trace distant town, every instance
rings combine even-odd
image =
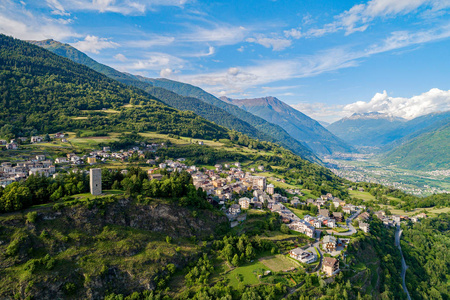
[[[325,157],[323,160],[329,169],[338,176],[354,182],[370,182],[392,187],[417,196],[425,196],[433,194],[446,193],[450,193],[450,189],[444,188],[444,186],[450,186],[450,170],[418,171],[404,170],[390,166],[384,166],[374,163],[370,159],[374,156],[371,154],[342,154]]]

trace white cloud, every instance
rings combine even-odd
[[[65,16],[69,16],[71,14],[66,12],[64,7],[57,1],[59,0],[46,0],[48,6],[54,10],[51,13],[55,15]]]
[[[360,31],[365,31],[373,20],[377,18],[388,18],[400,15],[405,15],[416,11],[420,8],[424,9],[429,12],[435,12],[447,9],[450,7],[450,1],[446,0],[372,0],[364,4],[359,4],[355,5],[348,10],[336,16],[334,22],[326,24],[320,28],[315,28],[308,30],[306,36],[310,36],[315,37],[343,30],[348,34]]]
[[[247,38],[246,41],[252,43],[256,43],[261,45],[267,48],[272,48],[274,52],[275,51],[279,51],[283,50],[288,47],[292,44],[291,40],[283,38],[278,37],[270,38],[263,35],[256,35],[256,37],[252,38]]]
[[[265,93],[271,93],[275,91],[282,91],[286,90],[295,89],[300,87],[300,85],[292,85],[288,86],[262,86],[261,88],[264,92]]]
[[[300,39],[303,35],[299,27],[297,30],[296,28],[292,28],[292,29],[284,31],[284,34],[287,38],[291,37],[295,39]]]
[[[378,93],[368,102],[360,101],[347,105],[342,109],[346,112],[351,113],[357,113],[376,112],[385,113],[390,115],[407,119],[412,119],[419,116],[435,112],[450,110],[450,90],[447,91],[434,88],[427,92],[410,98],[398,97],[388,97],[386,90],[382,93]]]
[[[56,19],[45,17],[37,13],[31,13],[24,4],[10,1],[0,1],[0,32],[4,34],[13,36],[16,38],[28,40],[40,40],[52,38],[59,40],[64,40],[71,37],[80,37],[72,28],[68,27],[66,22],[62,19]]]
[[[424,115],[437,112],[450,111],[450,90],[447,91],[434,88],[426,92],[419,95],[408,98],[404,97],[389,97],[386,91],[382,93],[376,93],[372,99],[368,102],[360,101],[345,105],[330,105],[323,103],[301,103],[290,105],[294,108],[304,113],[314,119],[329,122],[333,122],[356,113],[364,113],[375,112],[384,113],[393,116],[408,119],[412,119]]]
[[[347,113],[342,111],[343,105],[330,105],[323,103],[299,103],[297,104],[291,105],[292,107],[314,119],[331,123],[340,119],[343,117],[347,116]]]
[[[178,70],[174,70],[169,68],[165,68],[160,71],[160,77],[165,78],[170,78],[175,79],[177,78],[177,74],[181,72]]]
[[[146,11],[155,9],[153,7],[164,6],[174,6],[183,7],[190,0],[59,0],[64,6],[67,10],[96,11],[101,13],[110,12],[119,13],[124,15],[137,14],[144,14]]]
[[[379,43],[370,46],[362,50],[354,50],[348,47],[334,48],[319,52],[313,55],[303,56],[292,59],[281,59],[277,60],[261,61],[254,65],[246,66],[236,66],[232,68],[204,74],[180,76],[183,80],[196,85],[199,85],[213,93],[244,93],[247,89],[256,87],[261,85],[288,79],[310,77],[323,73],[356,66],[360,63],[360,60],[377,54],[397,49],[450,37],[450,24],[433,30],[414,32],[394,32],[387,38]],[[234,73],[229,73],[231,69]]]
[[[286,59],[280,60],[264,61],[252,66],[238,67],[234,67],[216,72],[199,75],[186,75],[182,77],[184,80],[193,84],[202,86],[212,91],[229,91],[229,93],[243,93],[246,89],[260,85],[287,79],[313,76],[324,72],[352,66],[356,65],[355,56],[344,49],[329,49],[331,50],[321,52],[315,55],[305,56],[295,59]]]
[[[212,46],[209,46],[207,52],[200,52],[191,54],[187,54],[181,55],[184,57],[206,57],[214,55],[216,52],[216,48]]]
[[[123,62],[127,61],[127,58],[122,54],[120,53],[114,56],[115,59],[120,61]]]
[[[112,42],[105,38],[100,38],[96,36],[88,35],[87,35],[84,40],[74,43],[70,44],[82,52],[89,52],[93,53],[98,54],[100,50],[106,49],[109,48],[115,48],[119,46],[119,44]]]
[[[135,61],[131,64],[124,66],[127,70],[148,70],[159,71],[163,69],[183,69],[186,62],[182,59],[165,53],[160,53],[154,52],[152,53],[148,53],[146,59],[140,59]]]
[[[221,46],[226,45],[232,45],[243,41],[247,33],[247,29],[241,26],[220,25],[216,25],[216,27],[211,29],[203,28],[197,28],[192,32],[179,39],[189,42],[203,42],[214,43]]]
[[[208,53],[207,53],[203,56],[209,56],[215,54],[216,51],[214,47],[210,46],[208,49]]]
[[[389,37],[384,40],[379,44],[375,44],[371,46],[367,49],[367,54],[374,54],[388,51],[403,48],[408,46],[420,44],[434,41],[450,37],[450,23],[440,27],[429,30],[416,32],[400,31],[393,32]]]

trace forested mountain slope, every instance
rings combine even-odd
[[[262,118],[271,123],[279,125],[288,132],[291,136],[307,145],[316,153],[323,155],[327,155],[339,152],[350,152],[354,149],[342,140],[331,133],[316,121],[274,97],[268,97],[252,99],[233,99],[225,97],[221,97],[220,99],[235,105],[253,114]]]
[[[406,272],[407,286],[412,299],[450,299],[450,289],[448,283],[448,279],[450,272],[450,234],[450,214],[443,214],[433,218],[426,219],[409,227],[404,227],[403,235],[401,244],[405,259],[408,268]]]
[[[28,135],[38,133],[44,133],[81,128],[89,128],[95,130],[134,130],[143,131],[147,130],[196,137],[222,138],[228,137],[227,130],[190,112],[181,112],[156,100],[142,90],[124,85],[90,69],[37,46],[0,34],[0,126],[3,135],[12,134]],[[103,110],[110,109],[109,114]]]
[[[252,125],[257,129],[276,138],[280,141],[290,144],[295,141],[286,131],[279,126],[268,122],[262,118],[254,115],[234,105],[225,102],[208,93],[200,88],[192,85],[166,79],[152,79],[139,76],[135,76],[143,81],[148,82],[155,86],[161,87],[167,89],[184,96],[197,98],[205,102],[221,108]]]
[[[402,168],[417,170],[425,170],[450,169],[450,123],[446,121],[439,127],[432,130],[428,131],[406,140],[404,143],[395,148],[384,156],[383,162],[387,164],[395,164]]]
[[[446,124],[450,123],[450,111],[445,112],[439,112],[426,115],[415,118],[404,123],[401,127],[396,129],[397,135],[401,137],[386,145],[382,149],[383,152],[387,152],[397,147],[410,141],[423,134],[432,132],[438,129]]]
[[[135,76],[119,72],[114,69],[99,63],[69,45],[60,43],[52,40],[47,40],[43,41],[31,41],[29,42],[38,45],[78,63],[83,64],[95,70],[123,83],[137,87],[147,92],[167,104],[181,110],[190,110],[205,118],[229,129],[238,131],[250,136],[250,137],[272,142],[277,142],[306,159],[313,161],[320,162],[310,149],[293,138],[279,126],[269,123],[264,120],[242,110],[238,114],[234,114],[233,105],[226,104],[208,93],[216,101],[205,101],[192,95],[180,93],[175,89],[159,84],[159,80],[154,80],[139,76]],[[176,85],[187,85],[182,83],[172,82]],[[225,107],[220,106],[224,103]]]

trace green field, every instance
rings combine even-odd
[[[301,264],[286,256],[281,254],[276,254],[278,255],[261,258],[260,257],[259,261],[272,271],[277,272],[284,271],[288,270],[292,268],[298,268]]]
[[[289,207],[289,211],[290,210],[298,217],[302,219],[305,215],[312,215],[310,211],[297,209],[293,207]]]
[[[246,285],[252,285],[259,284],[260,280],[258,279],[258,275],[263,275],[265,271],[270,270],[263,264],[258,261],[255,261],[251,263],[236,268],[227,274],[226,277],[229,281],[229,285],[230,285],[236,288],[241,284]]]
[[[354,190],[350,190],[352,191],[349,191],[350,196],[354,197],[355,198],[361,199],[365,201],[376,201],[376,198],[373,196],[368,192],[363,192]]]
[[[394,214],[402,215],[413,216],[421,212],[425,212],[428,215],[437,215],[441,213],[449,213],[450,211],[450,207],[436,208],[437,207],[427,208],[418,208],[411,211],[406,212],[400,209],[396,209],[391,206],[385,205],[381,205],[384,207],[390,210],[391,213]]]
[[[339,233],[350,231],[347,229],[339,227],[335,227],[334,229],[333,227],[333,231],[335,231]]]

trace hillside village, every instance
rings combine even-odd
[[[339,260],[333,257],[340,256],[350,242],[351,236],[358,231],[353,225],[366,234],[370,234],[369,215],[364,205],[354,205],[338,198],[328,193],[316,199],[306,198],[300,189],[284,189],[283,194],[292,196],[282,196],[272,183],[268,183],[268,178],[257,174],[254,167],[245,172],[239,162],[231,163],[215,164],[213,168],[199,168],[193,165],[187,165],[184,158],[162,160],[161,158],[153,155],[154,159],[146,159],[146,153],[154,153],[161,147],[166,147],[164,143],[141,143],[128,149],[122,149],[112,152],[110,147],[104,147],[100,150],[95,150],[83,155],[71,153],[53,160],[42,154],[37,155],[22,162],[2,162],[0,170],[0,185],[4,187],[14,182],[23,180],[32,175],[50,177],[55,177],[61,172],[68,172],[112,161],[127,161],[134,156],[144,160],[149,167],[147,171],[149,180],[161,180],[163,176],[162,172],[180,172],[185,171],[191,175],[193,184],[197,189],[201,189],[206,192],[209,202],[214,206],[223,211],[229,220],[231,228],[238,226],[246,221],[247,211],[252,210],[268,210],[279,215],[281,220],[289,230],[303,234],[312,240],[311,244],[301,247],[294,248],[289,251],[289,257],[305,264],[314,264],[320,257],[321,265],[321,272],[326,276],[332,276],[339,272]],[[409,217],[395,215],[387,216],[384,211],[379,211],[373,214],[387,226],[396,226]],[[317,213],[306,214],[300,217],[290,209],[306,207],[317,207]],[[44,138],[38,136],[31,138],[31,144],[44,142]],[[410,218],[411,221],[416,222],[427,215],[421,214]],[[52,136],[52,139],[60,139],[64,142],[64,134],[59,133]],[[258,172],[264,171],[264,166],[258,166]],[[121,173],[126,174],[128,169],[122,169]],[[324,258],[324,254],[330,255]]]

